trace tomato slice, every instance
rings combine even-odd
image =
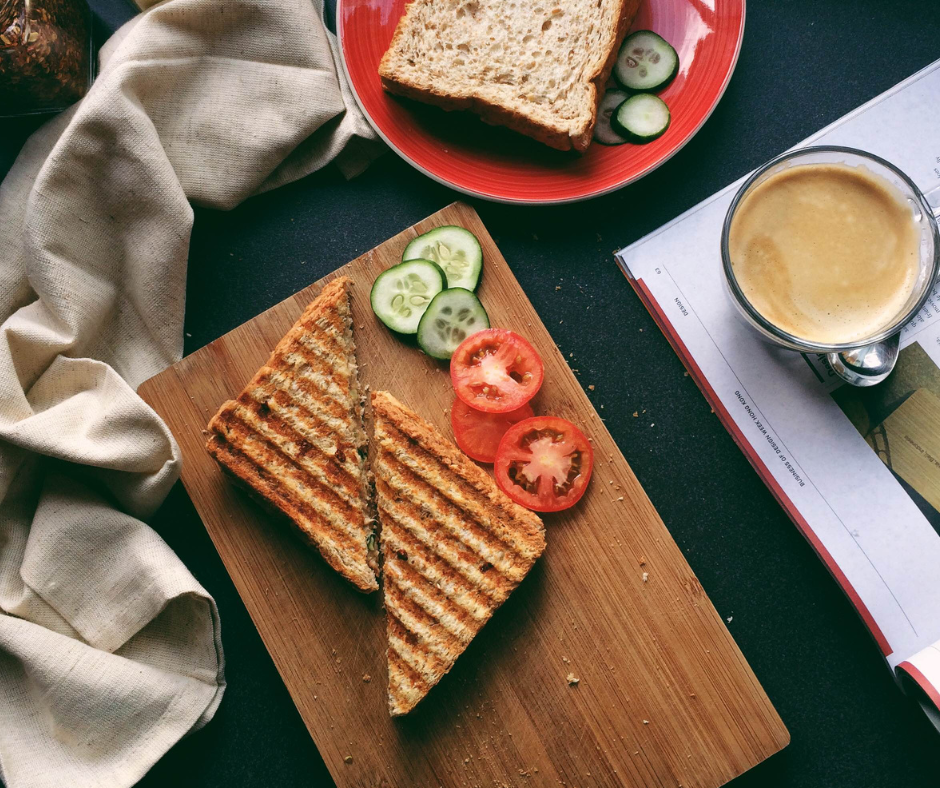
[[[485,413],[472,408],[457,397],[451,407],[451,422],[457,444],[462,451],[473,459],[486,463],[493,463],[502,437],[512,425],[526,419],[533,417],[534,413],[530,405],[526,404],[516,410],[505,413]]]
[[[502,438],[496,456],[494,471],[497,485],[517,503],[535,511],[549,512],[567,509],[576,503],[585,492],[593,470],[593,450],[589,441],[579,429],[569,421],[556,417],[538,416],[518,423],[511,427]]]
[[[457,396],[465,403],[478,410],[491,413],[504,413],[518,409],[534,396],[542,384],[544,373],[542,361],[532,345],[519,335],[504,329],[487,329],[473,334],[458,346],[451,359],[451,377]]]

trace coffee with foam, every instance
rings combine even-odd
[[[791,335],[811,343],[842,344],[869,338],[896,320],[908,304],[919,274],[920,230],[906,201],[893,185],[864,168],[842,164],[794,165],[772,174],[750,190],[740,202],[731,223],[728,244],[733,273],[746,299],[766,320]]]

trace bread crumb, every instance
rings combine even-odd
[[[632,415],[634,419],[635,418],[638,418],[639,414],[637,411],[634,411]]]
[[[361,680],[365,683],[370,683],[371,681],[371,676],[368,674],[364,674]]]
[[[562,289],[560,285],[558,285],[554,287],[556,291],[560,291]]]
[[[595,386],[594,384],[590,384],[588,387],[588,389],[592,391],[595,390]]]
[[[570,662],[569,658],[566,657],[568,656],[562,656],[562,661],[566,664],[570,664]]]
[[[346,764],[350,764],[353,763],[353,757],[350,755],[346,755],[343,760]]]
[[[642,582],[647,583],[649,578],[649,573],[647,572],[643,572],[642,575]]]
[[[639,557],[639,566],[644,566],[646,565],[646,561],[644,556]]]
[[[650,721],[645,719],[642,721],[644,725],[646,725],[650,724]]]
[[[579,684],[580,680],[570,671],[566,678],[567,683],[571,686],[575,686]]]
[[[733,618],[733,616],[730,616],[726,618],[726,622],[730,624],[732,622]]]

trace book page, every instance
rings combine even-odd
[[[723,219],[742,179],[672,222],[617,254],[618,262],[728,428],[769,487],[816,550],[858,610],[891,668],[940,643],[940,387],[940,286],[904,331],[899,366],[888,382],[868,390],[841,386],[823,357],[811,357],[770,346],[739,318],[724,288],[719,246]],[[843,145],[876,153],[901,168],[926,192],[940,186],[940,72],[940,60],[803,143]],[[934,677],[940,683],[939,661]]]

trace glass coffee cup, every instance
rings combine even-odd
[[[794,150],[772,159],[748,178],[733,199],[724,222],[721,245],[724,278],[728,292],[741,317],[766,340],[778,346],[803,353],[825,354],[835,374],[852,385],[871,386],[884,380],[896,364],[901,330],[923,307],[940,273],[940,237],[937,218],[940,213],[940,188],[930,193],[934,206],[907,175],[888,162],[872,154],[846,147],[817,146]],[[823,165],[812,171],[818,174],[841,171],[852,179],[866,180],[896,197],[895,205],[911,226],[899,228],[909,242],[911,254],[906,257],[910,264],[904,291],[899,291],[890,312],[874,316],[871,323],[845,341],[832,337],[812,336],[812,330],[796,330],[770,308],[757,306],[753,278],[745,288],[740,280],[744,270],[737,272],[731,249],[736,247],[734,233],[743,233],[736,222],[742,205],[748,206],[784,181],[792,181],[788,188],[799,188],[799,178],[810,172],[811,165]],[[822,251],[817,259],[812,260],[813,246],[803,243],[800,249],[805,260],[807,248],[813,265],[796,272],[810,283],[816,271],[824,273],[829,260]],[[832,292],[831,276],[824,287],[813,294],[817,307],[820,299],[832,299],[834,315],[839,301],[850,300]],[[784,232],[776,235],[772,249],[779,252],[781,244],[792,243]],[[880,217],[855,217],[848,214],[846,222],[860,221],[859,229],[866,229],[864,222]],[[888,268],[893,287],[897,272]],[[845,211],[840,197],[834,209]]]

